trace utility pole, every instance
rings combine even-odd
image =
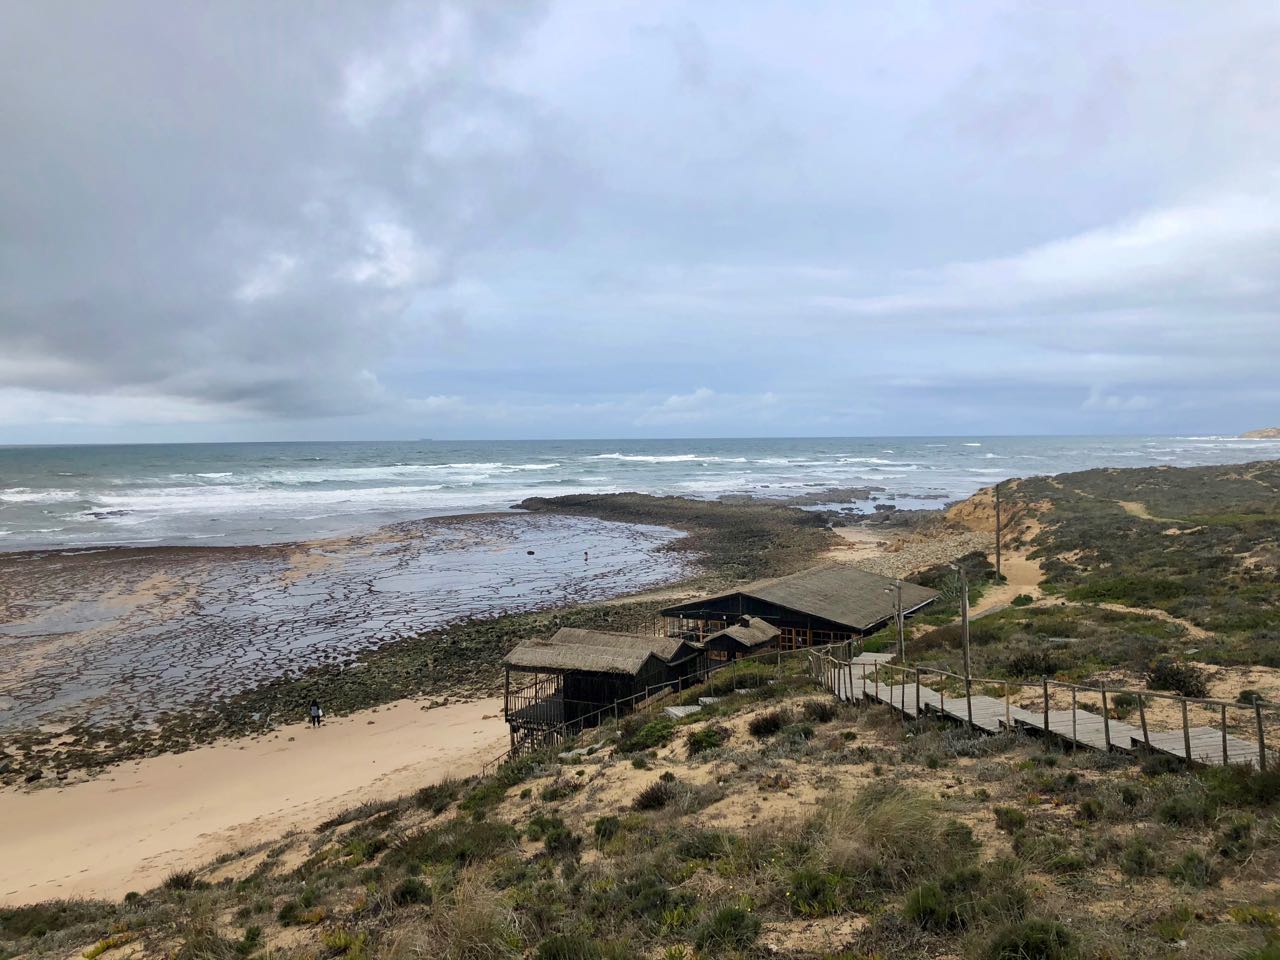
[[[1001,569],[1001,505],[1000,492],[1001,482],[996,482],[994,490],[995,520],[995,570],[997,581],[1002,577]]]

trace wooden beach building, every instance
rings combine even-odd
[[[777,647],[781,632],[777,627],[760,618],[747,616],[741,618],[722,629],[704,637],[701,643],[710,661],[726,661],[759,654]]]
[[[847,564],[827,564],[784,577],[758,581],[709,597],[674,605],[661,611],[664,634],[699,644],[741,625],[746,617],[762,621],[778,630],[777,645],[783,650],[855,640],[872,633],[893,621],[897,613],[899,590],[902,616],[909,616],[937,598],[937,590],[869,573]]]
[[[627,710],[647,694],[665,686],[677,688],[700,679],[705,672],[705,653],[701,646],[676,638],[636,635],[563,627],[550,638],[523,641],[504,658],[504,714],[511,731],[512,750],[538,744],[563,733],[566,727],[593,725],[600,719],[601,712],[621,702],[620,710]]]

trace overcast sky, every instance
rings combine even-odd
[[[0,441],[1216,432],[1280,423],[1280,4],[1265,2],[930,3],[576,2],[131,2],[0,1]]]

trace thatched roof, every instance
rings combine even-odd
[[[714,602],[737,596],[749,597],[800,614],[813,616],[862,632],[892,619],[895,608],[893,589],[895,580],[867,572],[847,564],[832,563],[784,577],[758,581],[718,595],[673,606],[662,611],[662,615],[675,616],[698,612]],[[903,613],[910,613],[937,598],[939,592],[903,580],[902,605]]]
[[[709,645],[718,639],[728,639],[734,641],[749,650],[765,646],[777,640],[782,631],[760,618],[748,617],[745,623],[734,625],[705,637],[703,642]]]
[[[503,661],[510,666],[526,669],[566,670],[637,675],[652,656],[663,662],[671,662],[695,651],[680,639],[607,632],[574,628],[561,628],[549,639],[538,638],[524,641],[512,650]]]

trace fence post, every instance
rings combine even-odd
[[[1072,701],[1072,750],[1075,751],[1078,740],[1077,719],[1077,690],[1073,685],[1071,689]]]
[[[874,693],[875,699],[880,700],[879,683],[879,678],[878,674],[879,670],[879,662],[877,661],[874,668]]]
[[[1261,705],[1259,699],[1255,696],[1254,701],[1255,715],[1259,746],[1259,772],[1266,772],[1266,758],[1265,737],[1261,711]]]
[[[945,706],[945,678],[939,683],[939,697],[940,715],[944,720],[946,715]]]
[[[1050,747],[1049,710],[1049,698],[1047,677],[1042,677],[1043,709],[1043,717],[1045,744],[1045,749],[1049,751]]]
[[[1006,724],[1006,728],[1012,729],[1011,716],[1011,705],[1009,684],[1007,680],[1004,683],[1005,718]]]
[[[1145,711],[1144,700],[1143,696],[1140,692],[1137,696],[1141,725],[1145,747],[1149,752],[1150,748],[1150,741]]]
[[[1192,760],[1187,701],[1181,698],[1181,708],[1183,727],[1185,758],[1189,764]]]
[[[1106,751],[1110,753],[1111,747],[1111,740],[1109,724],[1109,708],[1107,698],[1107,692],[1104,688],[1101,693],[1104,729],[1104,739]]]
[[[1225,703],[1220,705],[1221,732],[1222,752],[1222,761],[1224,767],[1228,765],[1229,759],[1227,725],[1227,708]]]
[[[860,664],[861,668],[862,690],[862,700],[866,699],[866,667],[865,663]]]
[[[974,728],[970,671],[966,660],[965,692],[966,702],[967,724],[971,733]]]
[[[920,717],[920,673],[918,669],[914,670],[915,678],[915,717],[918,721]]]

